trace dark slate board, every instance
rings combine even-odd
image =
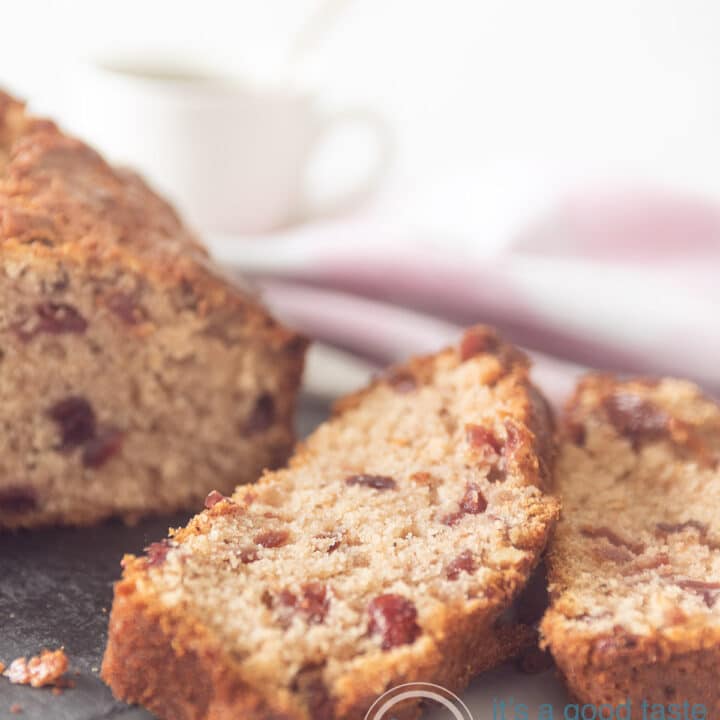
[[[65,647],[71,666],[70,677],[77,685],[57,697],[48,689],[34,689],[10,684],[7,679],[0,677],[0,720],[153,720],[148,712],[116,702],[98,676],[105,644],[108,616],[112,598],[112,584],[119,576],[121,556],[128,552],[137,553],[150,543],[165,536],[168,528],[184,525],[190,514],[150,518],[133,527],[114,521],[92,528],[65,528],[0,535],[0,660],[7,664],[16,657],[36,654],[43,648]],[[326,416],[328,409],[325,404],[305,399],[301,404],[298,420],[299,433],[304,436]],[[15,704],[21,705],[22,714],[12,714],[9,709]]]

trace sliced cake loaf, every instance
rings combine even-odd
[[[367,389],[338,403],[336,415],[309,438],[285,470],[266,474],[257,484],[238,489],[230,499],[213,492],[206,501],[207,509],[165,541],[151,546],[145,557],[125,557],[123,578],[116,588],[102,675],[119,698],[145,705],[161,718],[186,719],[308,720],[361,719],[373,701],[391,686],[414,680],[432,681],[456,690],[472,675],[505,659],[517,644],[511,627],[502,625],[501,614],[509,607],[537,563],[558,512],[557,502],[545,492],[552,452],[551,419],[544,401],[529,383],[526,359],[483,327],[468,331],[461,345],[393,369]],[[416,704],[397,717],[416,717]]]
[[[693,384],[677,380],[619,382],[604,376],[590,376],[581,383],[567,410],[562,429],[563,436],[555,484],[563,504],[563,515],[549,553],[551,607],[543,621],[541,631],[572,692],[587,703],[634,703],[632,717],[673,717],[642,712],[641,701],[662,705],[705,704],[708,718],[720,717],[720,540],[720,407],[702,396]]]
[[[250,293],[225,279],[211,263],[205,250],[183,226],[172,209],[132,173],[114,169],[86,145],[61,133],[52,122],[27,116],[21,103],[0,92],[0,401],[3,411],[0,439],[0,529],[59,522],[83,524],[111,515],[129,516],[196,506],[213,486],[228,492],[239,483],[255,480],[262,469],[284,463],[293,443],[292,416],[306,342],[277,324]]]

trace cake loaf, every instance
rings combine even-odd
[[[542,398],[529,382],[527,360],[488,329],[479,327],[467,332],[460,346],[396,367],[363,391],[339,402],[334,417],[315,431],[284,470],[266,473],[258,483],[240,488],[229,498],[213,491],[206,500],[206,509],[166,540],[148,547],[145,557],[125,556],[123,578],[116,587],[102,676],[119,699],[142,704],[164,719],[361,720],[372,703],[389,688],[410,681],[434,682],[458,691],[473,674],[506,660],[518,646],[512,626],[504,625],[502,616],[525,585],[542,552],[559,508],[547,490],[553,450],[551,414]],[[393,717],[415,718],[420,710],[414,701]]]
[[[27,115],[21,103],[0,92],[0,403],[3,412],[0,439],[0,529],[51,523],[86,524],[114,514],[130,518],[148,512],[165,512],[197,505],[213,486],[228,492],[238,484],[255,480],[263,468],[282,465],[293,446],[292,418],[306,342],[274,321],[250,291],[224,277],[169,205],[151,191],[136,174],[112,167],[87,145],[62,133],[52,122]]]
[[[545,645],[549,647],[573,694],[586,703],[619,705],[632,701],[632,717],[690,717],[682,707],[687,703],[694,717],[720,718],[720,687],[717,676],[720,654],[720,408],[689,383],[677,379],[620,381],[606,376],[590,376],[582,382],[569,405],[562,426],[562,441],[556,476],[557,489],[563,504],[563,514],[549,552],[551,607],[540,626]],[[705,714],[691,708],[704,704]]]

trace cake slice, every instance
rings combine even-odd
[[[705,704],[708,719],[720,717],[720,688],[717,677],[720,656],[720,409],[692,384],[679,380],[634,380],[622,382],[603,376],[590,376],[581,383],[564,417],[556,480],[564,511],[549,552],[551,605],[540,630],[573,694],[588,704],[633,702],[633,717],[642,717],[642,701],[660,705]],[[657,709],[646,711],[646,718],[674,717]]]
[[[240,483],[256,480],[263,468],[283,464],[293,445],[292,419],[306,341],[275,323],[250,291],[225,278],[171,208],[132,173],[112,167],[86,145],[61,133],[52,122],[28,116],[22,104],[0,92],[0,403],[3,410],[0,437],[0,529],[52,523],[86,524],[111,515],[133,516],[196,506],[213,486],[227,492]]]
[[[167,540],[150,546],[145,557],[125,557],[123,580],[117,584],[102,675],[118,698],[145,705],[163,719],[361,720],[369,707],[388,687],[419,679],[459,690],[473,674],[504,660],[516,644],[502,618],[537,563],[558,512],[558,503],[546,492],[552,451],[551,419],[544,401],[528,381],[528,361],[484,327],[467,332],[460,346],[398,366],[363,391],[340,402],[333,418],[316,430],[284,470],[268,473],[256,484],[238,489],[230,499],[211,492],[204,511]],[[416,717],[415,703],[401,717]]]

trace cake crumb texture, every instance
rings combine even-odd
[[[541,395],[529,384],[527,360],[485,327],[468,330],[460,346],[395,367],[364,390],[338,402],[332,419],[323,425],[298,449],[287,469],[266,473],[258,483],[238,488],[229,498],[216,491],[206,498],[206,509],[167,539],[151,546],[144,557],[125,556],[123,578],[116,586],[102,676],[118,698],[145,705],[161,718],[277,720],[359,720],[385,689],[420,679],[460,691],[474,674],[498,664],[528,645],[528,629],[508,621],[507,612],[538,562],[558,512],[558,502],[548,493],[553,451],[551,414]],[[418,717],[418,705],[410,704],[398,718]]]
[[[0,529],[58,523],[87,524],[115,514],[131,520],[145,513],[165,513],[197,505],[212,487],[228,492],[238,484],[255,480],[263,468],[284,464],[293,444],[292,419],[306,341],[273,320],[248,286],[222,273],[174,211],[133,172],[112,167],[87,145],[62,133],[53,122],[28,115],[23,104],[0,91],[0,401],[4,410],[0,441]]]
[[[660,704],[704,703],[710,718],[720,717],[720,686],[717,679],[720,652],[720,409],[691,383],[673,379],[620,381],[608,376],[594,375],[583,380],[565,410],[556,476],[557,489],[563,504],[563,514],[549,552],[551,606],[541,625],[544,645],[550,649],[572,692],[584,702],[617,704],[631,698],[638,708],[643,699]]]

